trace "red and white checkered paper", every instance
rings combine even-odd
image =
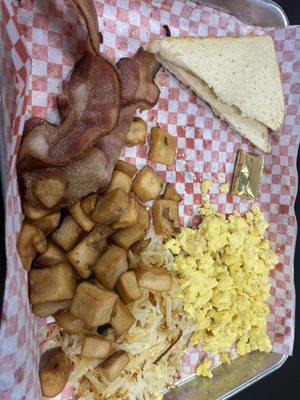
[[[55,102],[56,95],[61,91],[62,80],[66,78],[74,63],[84,52],[86,33],[84,25],[67,0],[26,0],[18,1],[2,0],[2,30],[6,37],[5,71],[13,71],[12,78],[5,76],[6,96],[10,116],[6,122],[5,150],[7,163],[6,224],[7,276],[0,340],[0,398],[6,400],[41,399],[37,372],[40,353],[37,332],[43,321],[36,319],[30,312],[27,295],[27,274],[23,269],[16,250],[16,239],[20,229],[21,211],[15,166],[25,115],[41,116],[55,122],[58,118]],[[173,36],[186,35],[213,36],[257,34],[267,33],[274,39],[277,58],[280,66],[286,107],[285,127],[271,137],[272,153],[266,156],[260,196],[257,201],[270,224],[268,235],[272,245],[281,261],[271,273],[270,315],[268,327],[274,352],[291,355],[293,346],[294,310],[293,260],[296,234],[296,224],[294,209],[298,178],[296,168],[296,161],[300,131],[300,27],[293,26],[286,28],[263,28],[247,26],[233,17],[203,6],[195,1],[173,0],[97,0],[96,4],[100,28],[104,38],[101,50],[115,61],[121,57],[131,55],[144,43],[165,34],[163,25],[168,24]],[[157,124],[177,138],[177,160],[173,168],[154,163],[155,168],[166,181],[174,183],[179,193],[183,194],[184,202],[179,208],[185,223],[195,225],[197,221],[197,210],[201,202],[200,181],[210,177],[214,182],[211,199],[221,212],[228,213],[235,209],[243,212],[250,207],[250,203],[237,197],[219,193],[219,183],[231,182],[237,149],[242,149],[256,153],[256,149],[228,128],[227,124],[215,117],[207,106],[182,84],[167,72],[162,71],[157,75],[161,93],[157,106],[141,115],[148,121],[148,129]],[[148,144],[142,146],[125,149],[122,154],[126,159],[140,167],[150,162],[146,159]],[[199,353],[194,352],[182,359],[192,372],[199,359]],[[69,391],[60,397],[68,400],[72,395]]]

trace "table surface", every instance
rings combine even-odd
[[[299,398],[300,388],[300,321],[300,303],[299,298],[296,301],[296,333],[295,340],[294,355],[287,360],[283,367],[269,376],[253,385],[239,394],[233,397],[234,400],[282,400],[282,398],[289,400]],[[300,0],[277,0],[277,3],[281,5],[288,17],[291,24],[300,24]],[[1,267],[0,294],[3,290],[5,257],[3,240],[4,236],[4,214],[1,200],[0,202],[0,263]],[[300,270],[295,262],[295,278],[296,292],[300,294]],[[298,223],[300,225],[300,199],[298,194],[295,207]],[[296,246],[295,261],[300,258],[300,239],[298,235]],[[298,155],[298,171],[300,171],[300,158]],[[1,300],[3,296],[0,296],[0,310],[2,310]],[[1,184],[0,186],[0,200],[1,198]]]

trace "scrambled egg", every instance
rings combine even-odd
[[[243,217],[237,213],[233,213],[226,218],[212,209],[209,202],[205,202],[204,206],[200,211],[202,215],[202,222],[197,229],[185,228],[174,238],[167,241],[165,245],[174,255],[173,269],[178,272],[179,282],[179,289],[177,296],[183,299],[185,312],[196,324],[197,328],[191,339],[192,344],[200,343],[203,350],[212,354],[221,354],[221,360],[228,361],[227,351],[234,345],[237,354],[242,355],[255,350],[271,352],[271,343],[267,333],[267,317],[269,310],[267,303],[269,296],[270,285],[268,277],[270,271],[278,262],[278,257],[271,251],[268,240],[263,236],[268,224],[257,206],[253,206],[251,210]],[[207,376],[207,362],[198,366],[198,373]]]
[[[212,182],[210,179],[206,179],[201,182],[201,191],[203,194],[207,194],[211,187],[213,183]]]
[[[227,183],[223,183],[225,184],[221,184],[219,190],[220,188],[220,193],[224,193],[225,194],[229,193],[230,189],[229,184]]]

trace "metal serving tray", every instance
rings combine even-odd
[[[222,365],[215,367],[213,371],[214,375],[212,379],[198,377],[194,375],[180,382],[176,389],[168,391],[165,395],[164,399],[169,400],[224,400],[229,398],[281,367],[285,362],[288,356],[272,353],[266,353],[254,352],[232,361],[230,365]],[[270,0],[205,0],[201,2],[206,5],[233,15],[245,23],[252,25],[257,25],[265,27],[272,27],[288,26],[289,22],[287,16],[278,4]]]

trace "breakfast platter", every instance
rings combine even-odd
[[[247,25],[233,16],[194,1],[101,0],[29,0],[13,4],[3,0],[3,75],[11,78],[2,83],[7,112],[1,147],[6,216],[7,280],[1,334],[1,363],[8,364],[0,390],[6,399],[54,397],[61,400],[126,399],[130,400],[191,399],[201,395],[203,399],[225,398],[280,365],[293,352],[295,301],[293,276],[295,243],[297,232],[294,205],[299,183],[296,167],[300,128],[299,91],[300,28],[296,26],[269,28]],[[246,368],[248,376],[238,375]]]

